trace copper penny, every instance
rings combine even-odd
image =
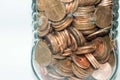
[[[71,46],[70,47],[72,51],[76,51],[78,47],[77,43],[73,35],[71,34],[70,33],[71,42]]]
[[[87,69],[90,65],[90,64],[86,58],[85,56],[81,55],[82,56],[77,56],[73,55],[72,58],[75,64],[80,67],[84,69]]]
[[[62,60],[66,58],[67,57],[63,56],[59,53],[51,56],[55,59]]]
[[[35,59],[38,63],[40,66],[48,66],[50,63],[52,58],[52,54],[46,43],[40,40],[39,42],[38,40],[38,42],[35,49]]]
[[[44,3],[45,9],[45,13],[48,18],[52,21],[56,22],[61,20],[65,17],[66,13],[65,7],[63,3],[59,0],[49,0],[51,1],[46,0],[42,0]],[[49,6],[49,7],[48,8],[48,6]]]
[[[49,33],[50,29],[51,28],[49,22],[46,26],[46,29],[45,27],[40,27],[40,25],[37,29],[37,30],[39,37],[43,37],[47,35]],[[45,30],[43,29],[45,28]]]
[[[87,6],[94,5],[95,4],[97,0],[79,0],[79,6]]]
[[[113,4],[113,1],[111,0],[103,0],[100,2],[101,3],[97,5],[100,6],[110,6],[110,8]]]
[[[95,32],[99,29],[95,28],[94,29],[88,30],[81,30],[80,32],[84,35],[86,36]]]
[[[38,12],[39,11],[44,11],[45,10],[44,1],[40,0],[36,0],[36,4]]]
[[[73,25],[76,29],[81,30],[90,30],[96,27],[95,26],[94,24],[89,22],[90,23],[80,23],[79,21],[75,20],[74,19]]]
[[[93,33],[88,35],[87,38],[89,40],[95,39],[97,37],[103,36],[107,34],[109,31],[111,27],[105,27],[107,28],[100,29],[97,31]]]
[[[70,13],[73,13],[77,10],[78,6],[78,0],[74,0],[72,3],[70,10]]]
[[[93,43],[97,44],[96,45],[96,50],[93,55],[99,60],[100,58],[100,60],[105,58],[102,56],[107,56],[105,55],[109,53],[107,53],[107,48],[108,48],[106,43],[104,39],[100,37],[99,37],[97,38],[94,40],[93,39]]]
[[[103,28],[107,27],[111,25],[112,17],[112,10],[108,7],[98,6],[100,7],[97,7],[94,14],[96,19],[96,24],[99,28]]]
[[[54,36],[54,34],[50,34],[48,35],[47,35],[46,39],[50,45],[51,46],[49,46],[53,54],[55,54],[60,51],[59,46],[55,46],[58,45],[57,41]]]
[[[100,66],[99,62],[98,62],[92,54],[88,53],[89,54],[85,54],[86,57],[90,62],[95,69],[98,69]]]
[[[73,29],[78,35],[80,39],[80,43],[82,44],[80,44],[81,46],[84,45],[85,41],[86,43],[86,40],[82,33],[73,27]]]
[[[48,23],[49,25],[48,18],[45,16],[41,16],[38,20],[38,27],[39,31],[43,31],[47,29]]]
[[[77,64],[72,63],[72,70],[75,75],[79,78],[82,79],[80,78],[84,78],[90,73],[81,68],[76,65]]]
[[[83,54],[94,52],[96,48],[96,45],[93,43],[90,43],[88,44],[77,48],[79,49],[74,53],[78,55]]]
[[[71,27],[70,26],[69,30],[73,35],[75,38],[77,42],[78,46],[82,45],[81,44],[80,39],[78,35],[75,30]]]
[[[74,0],[60,0],[61,2],[68,3],[72,2]]]
[[[53,27],[54,27],[56,31],[60,31],[64,29],[70,25],[73,20],[74,19],[70,16],[68,16],[66,20],[62,23],[58,25],[53,25]]]

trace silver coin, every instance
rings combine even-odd
[[[100,80],[107,80],[108,79],[112,72],[112,68],[109,63],[104,63],[106,64],[101,64],[99,69],[94,71],[92,75],[95,79]]]

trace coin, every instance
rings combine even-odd
[[[47,35],[49,33],[50,29],[50,24],[48,23],[45,30],[44,31],[44,27],[42,31],[42,27],[38,27],[37,30],[39,37],[43,37]]]
[[[89,53],[94,52],[96,49],[96,45],[93,43],[87,43],[86,45],[78,47],[78,49],[79,50],[75,51],[75,54],[79,55]]]
[[[62,60],[66,58],[67,57],[63,56],[59,53],[51,56],[55,59]]]
[[[68,77],[73,75],[73,73],[71,72],[66,72],[62,69],[61,68],[59,65],[59,64],[55,66],[55,68],[56,72],[62,76]]]
[[[78,30],[90,30],[94,28],[95,28],[95,27],[94,23],[89,23],[91,22],[87,23],[81,23],[77,20],[74,19],[72,25]]]
[[[99,28],[103,28],[107,27],[111,25],[112,17],[112,10],[108,7],[98,6],[100,7],[97,7],[94,14],[96,19],[96,24]]]
[[[46,30],[49,23],[48,22],[48,18],[45,16],[41,16],[38,20],[38,27],[39,31],[43,31]]]
[[[72,52],[71,49],[67,48],[66,51],[65,49],[62,55],[63,56],[71,56]]]
[[[97,31],[93,33],[88,35],[87,38],[89,40],[95,39],[97,37],[103,36],[107,34],[109,31],[111,27],[105,27],[107,28],[100,29]]]
[[[107,51],[107,47],[106,43],[102,37],[100,37],[96,38],[94,41],[93,39],[93,43],[97,44],[96,45],[96,50],[93,54],[98,60],[101,59],[99,60],[104,59],[102,57],[108,53],[106,53]]]
[[[38,73],[43,74],[40,76],[44,77],[42,76],[47,75],[48,72],[46,67],[44,67],[40,66],[38,62],[36,61],[34,61],[34,62],[36,69],[37,71],[38,69]]]
[[[101,3],[97,5],[100,6],[107,6],[111,7],[113,5],[113,1],[111,0],[103,0],[100,2]]]
[[[71,34],[70,33],[71,42],[71,46],[70,47],[72,51],[76,51],[78,47],[77,43],[73,35]]]
[[[112,51],[110,54],[110,56],[108,62],[113,68],[115,64],[115,53]]]
[[[51,57],[52,59],[51,54],[52,54],[46,43],[44,41],[40,40],[40,42],[39,40],[35,48],[35,59],[38,63],[40,66],[48,66],[51,62]]]
[[[110,56],[111,48],[110,49],[111,45],[110,47],[110,41],[108,36],[104,36],[106,37],[101,38],[101,41],[100,38],[94,39],[97,41],[93,42],[95,41],[92,42],[96,43],[97,46],[96,49],[95,53],[92,54],[97,58],[95,59],[99,60],[99,62],[103,64],[104,63],[108,61],[106,60],[108,60]],[[98,39],[99,39],[99,40],[98,41]]]
[[[95,4],[99,4],[101,1],[102,0],[96,0]]]
[[[70,26],[69,30],[71,33],[71,35],[72,33],[75,38],[77,42],[77,45],[80,46],[81,44],[80,39],[77,33],[75,32],[77,31],[73,31],[75,30],[71,27]]]
[[[60,80],[64,80],[64,77],[59,76],[55,74],[49,73],[48,74],[48,80]],[[51,79],[50,78],[51,76]]]
[[[58,45],[55,46],[59,46],[57,47],[61,50],[58,52],[63,53],[63,49],[64,50],[62,46],[62,43],[58,36],[54,35],[56,36],[54,36],[56,40]]]
[[[76,65],[77,64],[72,63],[72,70],[75,75],[79,78],[81,79],[86,77],[86,76],[90,73],[81,68]]]
[[[46,17],[46,19],[48,18],[45,16],[45,12],[43,11],[39,12],[36,12],[36,15],[35,15],[38,21],[41,17],[42,16]]]
[[[60,34],[63,32],[57,32],[56,35],[57,35],[59,40],[60,40],[61,44],[60,44],[63,50],[65,50],[67,46],[67,43],[65,38],[64,40],[64,35]],[[61,53],[63,52],[62,50]]]
[[[41,0],[36,0],[36,4],[38,12],[39,11],[44,11],[45,5],[44,7],[44,2]]]
[[[79,0],[79,6],[87,6],[94,5],[95,4],[97,0]]]
[[[66,13],[66,12],[65,8],[64,3],[63,3],[59,0],[54,0],[46,1],[48,0],[43,0],[45,8],[45,13],[46,15],[51,21],[56,22],[61,20],[65,17]],[[49,7],[48,8],[48,6],[49,6]]]
[[[89,54],[85,54],[86,57],[95,69],[97,69],[101,66],[100,65],[99,63],[91,53],[87,53]]]
[[[69,80],[82,80],[80,79],[75,76],[72,76],[67,79]]]
[[[88,30],[80,30],[81,33],[86,36],[95,32],[99,29],[95,28],[94,29]]]
[[[59,52],[60,48],[59,50],[59,46],[55,46],[58,45],[57,41],[54,36],[54,34],[50,34],[46,36],[46,39],[49,44],[50,44],[49,47],[52,52],[52,54],[57,54],[55,53]]]
[[[103,36],[103,40],[105,41],[106,45],[106,50],[104,51],[106,51],[104,55],[101,59],[102,60],[99,60],[100,63],[104,63],[108,61],[110,57],[110,54],[112,50],[112,47],[110,38],[107,34],[104,38]]]
[[[72,69],[71,71],[72,67],[72,61],[68,59],[64,60],[61,61],[59,67],[60,65],[61,69],[63,69],[67,72],[71,72],[72,74]]]
[[[72,3],[71,8],[70,6],[70,11],[68,12],[73,13],[76,11],[78,7],[78,0],[74,0]]]
[[[54,27],[56,31],[60,31],[64,29],[70,25],[73,20],[74,19],[70,16],[71,17],[67,17],[66,21],[63,22],[63,23],[59,25],[53,26]]]
[[[87,69],[90,65],[90,64],[86,58],[86,57],[82,55],[78,56],[72,55],[72,59],[76,65],[84,69]]]
[[[89,14],[95,11],[95,6],[85,6],[81,7],[78,7],[75,13],[73,13],[74,16],[78,16],[82,15]]]
[[[63,80],[64,78],[64,77],[59,75],[55,70],[53,67],[47,67],[48,72],[47,75],[48,79],[51,80],[55,79],[58,80]],[[50,77],[54,79],[49,79]]]
[[[92,23],[95,21],[92,21],[93,17],[92,14],[84,14],[86,13],[83,14],[74,16],[74,21],[73,19],[74,23],[80,24],[79,23]],[[80,22],[78,23],[76,22]]]
[[[60,0],[61,2],[68,3],[72,2],[74,0]]]
[[[60,36],[62,41],[63,41],[63,48],[66,49],[68,45],[68,43],[69,35],[67,35],[68,33],[66,29],[64,31],[60,32]],[[66,33],[67,33],[67,34],[66,35]]]
[[[111,74],[112,73],[112,69],[109,63],[104,63],[106,64],[101,64],[99,69],[94,71],[92,75],[95,79],[100,80],[107,80]]]
[[[80,41],[81,45],[80,43],[81,46],[84,45],[85,41],[86,43],[86,40],[82,33],[76,29],[74,27],[73,29],[78,35],[80,39]]]

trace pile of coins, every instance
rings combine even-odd
[[[90,77],[92,77],[92,80],[96,79],[99,80],[106,80],[111,75],[113,67],[114,67],[115,60],[114,53],[114,42],[110,34],[111,25],[112,17],[112,4],[113,6],[112,0],[38,0],[36,1],[37,9],[37,15],[36,13],[37,19],[37,25],[38,41],[35,48],[35,61],[36,65],[39,65],[38,69],[41,76],[42,80],[89,80]]]

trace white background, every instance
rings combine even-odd
[[[32,44],[33,35],[32,34],[32,24],[31,26],[32,19],[31,15],[32,11],[31,10],[31,6],[32,0],[0,0],[0,80],[35,80],[35,78],[31,68],[30,61],[31,52]],[[120,31],[120,27],[119,27],[118,31],[119,29],[119,33]],[[120,36],[119,39],[118,41],[120,41]],[[116,80],[120,79],[119,77]],[[120,76],[119,74],[117,75]]]

